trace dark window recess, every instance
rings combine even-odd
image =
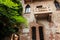
[[[55,0],[54,3],[56,8],[59,9],[60,9],[60,3],[59,2]]]
[[[32,40],[36,40],[36,27],[32,27]]]
[[[48,15],[47,19],[50,23],[52,21],[51,18],[51,17],[52,16]]]
[[[39,27],[39,32],[40,40],[44,40],[43,28],[44,27]]]
[[[37,8],[42,8],[44,6],[41,5],[39,6],[35,7]]]

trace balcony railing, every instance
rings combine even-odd
[[[34,11],[35,14],[40,13],[48,13],[52,12],[51,9],[44,7],[42,8],[36,8]]]

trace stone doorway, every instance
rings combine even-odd
[[[44,37],[45,37],[44,33],[46,33],[44,31],[45,29],[43,25],[44,24],[38,24],[34,22],[33,21],[30,25],[30,39],[33,40],[45,40]]]

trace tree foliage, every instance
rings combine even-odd
[[[23,11],[22,5],[19,0],[0,0],[0,29],[1,27],[0,32],[1,37],[0,38],[3,36],[7,36],[15,32],[16,32],[16,28],[14,28],[14,24],[15,25],[19,26],[17,24],[21,25],[19,24],[23,23],[26,24],[26,20],[23,16],[22,18],[22,9]]]

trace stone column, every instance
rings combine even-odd
[[[32,31],[31,26],[29,32],[30,39],[28,40],[32,40]]]

